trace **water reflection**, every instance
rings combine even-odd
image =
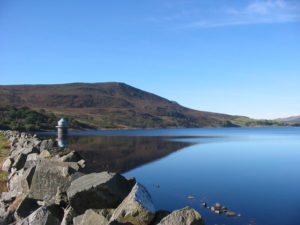
[[[186,147],[192,145],[192,143],[178,142],[170,141],[165,137],[130,137],[102,136],[69,136],[69,147],[79,152],[86,161],[87,170],[93,172],[98,172],[106,170],[116,172],[123,173],[150,162],[154,161]]]
[[[69,144],[68,135],[63,135],[65,136],[58,136],[57,140],[56,138],[58,146],[61,147],[68,147]]]

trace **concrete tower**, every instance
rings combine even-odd
[[[59,139],[65,137],[63,136],[67,135],[68,131],[68,124],[67,120],[66,120],[63,118],[62,118],[58,121],[58,125],[56,126],[58,131],[58,137]]]

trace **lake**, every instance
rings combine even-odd
[[[273,128],[208,128],[137,130],[111,131],[84,131],[70,132],[68,142],[71,148],[79,152],[87,161],[88,171],[98,171],[108,170],[121,173],[127,177],[136,177],[137,181],[146,186],[152,196],[156,209],[173,210],[187,206],[191,206],[202,214],[207,225],[221,224],[232,225],[248,224],[265,225],[300,225],[300,127],[275,127]],[[223,214],[217,215],[200,204],[204,201],[211,205],[220,203],[241,216],[237,217],[228,217]]]

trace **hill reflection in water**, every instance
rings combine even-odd
[[[90,172],[98,172],[106,170],[114,172],[123,173],[148,163],[152,162],[184,148],[194,144],[183,141],[177,142],[169,139],[179,138],[181,137],[162,137],[136,136],[132,137],[124,136],[97,136],[75,135],[71,135],[69,138],[69,147],[79,152],[86,161],[86,170]]]

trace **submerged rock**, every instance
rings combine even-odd
[[[118,174],[114,173],[104,172],[99,173],[93,173],[79,177],[79,178],[73,181],[67,191],[68,196],[70,205],[74,208],[77,213],[84,213],[86,209],[92,208],[95,209],[110,208],[114,208],[118,206],[121,202],[128,194],[132,187],[130,183],[122,176]]]
[[[185,207],[185,208],[178,210],[175,211],[170,214],[161,220],[158,224],[159,225],[204,225],[204,223],[202,219],[202,217],[198,212],[193,209],[189,207]]]
[[[117,208],[114,212],[110,221],[117,221],[121,223],[130,223],[134,225],[146,225],[151,222],[155,215],[155,209],[150,195],[144,186],[138,183],[137,182],[130,193]]]

